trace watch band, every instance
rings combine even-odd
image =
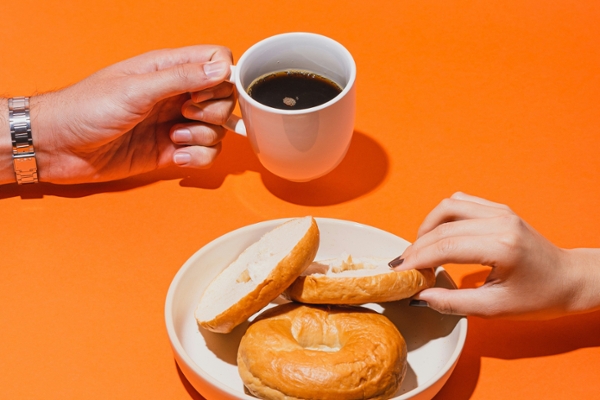
[[[38,182],[37,164],[33,145],[29,107],[29,97],[16,97],[8,99],[9,118],[9,122],[13,152],[13,164],[17,182],[21,184]]]

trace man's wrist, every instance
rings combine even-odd
[[[38,173],[36,157],[32,134],[30,114],[30,104],[29,97],[14,97],[8,99],[9,123],[11,137],[13,164],[15,174],[18,184],[38,183]]]
[[[41,110],[47,107],[48,99],[48,94],[43,94],[30,97],[30,110],[31,132],[35,149],[35,157],[37,163],[39,182],[52,182],[52,158],[55,150],[52,146],[52,136],[49,131],[53,125],[48,116],[52,114],[47,112],[44,114]],[[9,115],[8,98],[0,98],[0,185],[4,184],[17,183],[14,167],[13,156],[13,148],[9,120]]]
[[[12,155],[12,145],[8,115],[8,98],[0,98],[0,184],[16,183],[16,179],[14,171]]]

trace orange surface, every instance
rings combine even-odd
[[[33,187],[0,186],[0,255],[0,399],[199,399],[175,367],[164,326],[163,305],[170,281],[185,260],[208,241],[240,226],[268,219],[304,215],[349,219],[386,229],[412,241],[424,216],[443,198],[458,190],[506,203],[557,245],[600,247],[600,23],[600,2],[591,1],[386,1],[252,1],[25,0],[0,4],[0,93],[9,97],[62,88],[109,64],[152,49],[202,43],[229,45],[237,59],[255,41],[285,31],[309,31],[327,35],[345,44],[355,57],[358,69],[358,111],[353,144],[343,164],[327,177],[307,184],[285,183],[264,171],[244,138],[227,136],[222,154],[212,169],[200,171],[171,170],[114,183],[68,187],[40,184]],[[600,313],[543,322],[512,322],[472,318],[465,348],[456,370],[436,399],[590,399],[600,394]],[[480,266],[447,266],[460,287],[472,287],[484,281],[485,269]]]

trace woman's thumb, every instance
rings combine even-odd
[[[426,301],[428,307],[437,311],[443,314],[460,315],[472,315],[485,316],[488,311],[481,300],[482,295],[481,291],[477,292],[478,289],[456,289],[430,288],[422,291],[413,298],[416,300]]]

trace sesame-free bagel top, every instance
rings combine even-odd
[[[240,343],[237,360],[240,376],[250,392],[262,399],[279,400],[319,399],[324,400],[369,399],[390,399],[399,388],[405,375],[407,351],[405,341],[396,327],[386,316],[363,307],[351,306],[320,306],[286,303],[270,309],[260,314],[248,328]]]

